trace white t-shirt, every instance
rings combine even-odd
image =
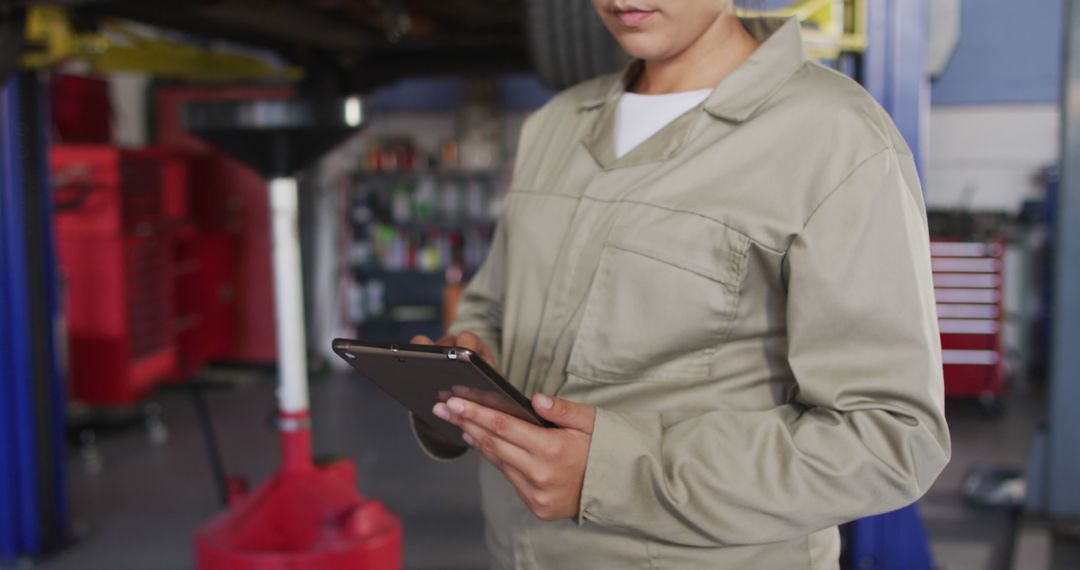
[[[652,95],[645,95],[626,92],[621,96],[616,121],[616,157],[621,157],[636,147],[676,118],[705,100],[712,90],[705,89],[692,91]]]

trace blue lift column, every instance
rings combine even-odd
[[[930,82],[927,68],[929,21],[928,0],[872,0],[867,2],[867,33],[869,42],[862,60],[859,81],[888,112],[912,151],[921,177],[924,164],[930,105]]]
[[[867,2],[867,32],[869,43],[856,71],[856,78],[868,90],[890,115],[912,152],[922,181],[929,112],[929,76],[927,70],[929,15],[928,0],[872,0]],[[934,567],[929,541],[915,504],[898,510],[854,521],[849,527],[846,567],[869,570],[930,570]]]
[[[1080,432],[1080,415],[1076,412],[1080,399],[1080,317],[1080,7],[1075,0],[1066,1],[1065,36],[1062,81],[1061,139],[1061,177],[1057,195],[1057,214],[1052,308],[1048,427],[1044,511],[1054,519],[1080,521]]]
[[[1028,462],[1026,508],[1029,514],[1047,517],[1051,527],[1076,525],[1080,519],[1080,417],[1076,410],[1080,400],[1080,299],[1080,6],[1077,0],[1066,0],[1064,12],[1065,37],[1062,64],[1060,179],[1056,192],[1053,265],[1051,269],[1052,297],[1048,313],[1050,322],[1049,379],[1047,390],[1048,421],[1033,442]],[[1055,567],[1076,567],[1060,560],[1076,560],[1076,546],[1054,534],[1051,564]]]
[[[69,534],[68,505],[64,442],[65,393],[54,340],[59,311],[52,220],[52,195],[47,176],[47,95],[36,73],[15,73],[0,88],[0,562],[30,559],[61,545]]]

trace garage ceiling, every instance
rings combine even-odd
[[[180,0],[165,4],[141,0],[62,0],[76,21],[92,28],[101,18],[118,17],[184,32],[204,38],[223,39],[272,50],[306,69],[315,80],[345,91],[364,90],[406,75],[485,75],[529,69],[523,18],[524,9],[520,0],[486,0],[482,2],[455,0]]]

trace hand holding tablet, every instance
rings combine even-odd
[[[576,516],[578,510],[597,411],[593,406],[538,394],[531,401],[504,380],[482,355],[491,355],[476,336],[467,333],[455,338],[449,337],[439,340],[455,346],[436,346],[426,337],[416,337],[409,345],[394,345],[343,340],[334,341],[334,350],[353,366],[413,412],[414,416],[451,442],[474,447],[505,476],[534,515],[543,520],[555,520]]]
[[[442,346],[431,344],[427,338],[417,337],[418,344],[398,344],[340,339],[333,341],[333,350],[359,372],[400,403],[418,419],[450,441],[459,445],[466,445],[461,429],[435,416],[433,410],[436,403],[443,402],[454,396],[471,401],[539,426],[549,427],[553,425],[536,414],[527,398],[505,380],[488,362],[483,354],[463,346]],[[474,335],[462,335],[461,341],[490,354]]]

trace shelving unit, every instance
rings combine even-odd
[[[357,337],[375,340],[401,340],[420,334],[436,337],[443,333],[443,299],[446,286],[467,281],[485,259],[503,197],[507,172],[501,169],[465,170],[444,164],[455,154],[444,149],[442,160],[427,158],[402,141],[393,141],[369,152],[360,169],[347,180],[342,212],[342,226],[344,313],[350,327],[354,327]]]

